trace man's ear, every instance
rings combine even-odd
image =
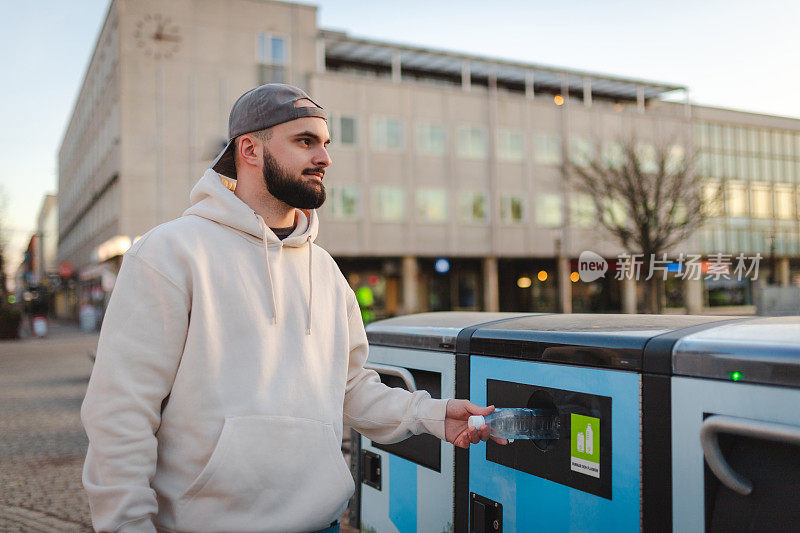
[[[260,165],[262,160],[261,145],[255,138],[249,135],[243,135],[238,142],[237,151],[238,160],[243,164],[258,166]]]

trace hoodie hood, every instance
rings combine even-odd
[[[292,234],[282,241],[271,231],[267,228],[266,232],[254,211],[223,184],[221,176],[209,167],[190,193],[190,206],[182,215],[196,215],[243,232],[261,240],[266,239],[268,243],[281,243],[285,246],[300,247],[315,240],[318,232],[318,217],[315,210],[307,210],[295,209],[295,229]]]
[[[196,215],[245,233],[258,239],[263,243],[265,255],[265,265],[271,308],[271,318],[273,325],[278,323],[278,310],[270,256],[270,247],[279,254],[284,246],[296,248],[307,246],[308,252],[308,291],[306,295],[306,334],[311,336],[313,287],[313,279],[312,270],[313,252],[312,242],[316,237],[318,229],[318,218],[315,210],[307,210],[295,209],[294,231],[283,240],[279,239],[258,214],[234,194],[223,182],[223,178],[215,171],[209,168],[190,193],[191,206],[182,215]]]

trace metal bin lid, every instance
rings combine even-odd
[[[488,323],[532,315],[528,313],[469,312],[433,312],[401,316],[373,322],[366,327],[367,336],[370,344],[409,348],[415,348],[451,352],[456,352],[456,340],[460,332],[467,328]]]
[[[733,323],[685,336],[675,344],[673,354],[673,373],[679,375],[755,383],[800,387],[800,316],[786,317],[770,317],[758,318],[742,323]]]
[[[481,327],[474,332],[470,341],[470,354],[524,359],[555,363],[650,372],[670,374],[672,348],[676,340],[683,335],[729,321],[735,322],[746,319],[718,316],[602,314],[552,314],[524,317]]]

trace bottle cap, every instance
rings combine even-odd
[[[485,420],[484,416],[480,415],[469,416],[468,423],[468,427],[474,427],[479,428],[485,424]]]

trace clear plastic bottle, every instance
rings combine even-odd
[[[484,416],[478,415],[469,417],[467,426],[480,428],[484,424],[490,426],[490,434],[498,438],[513,440],[518,439],[559,439],[560,421],[557,411],[550,409],[504,408],[497,408],[493,413]]]

